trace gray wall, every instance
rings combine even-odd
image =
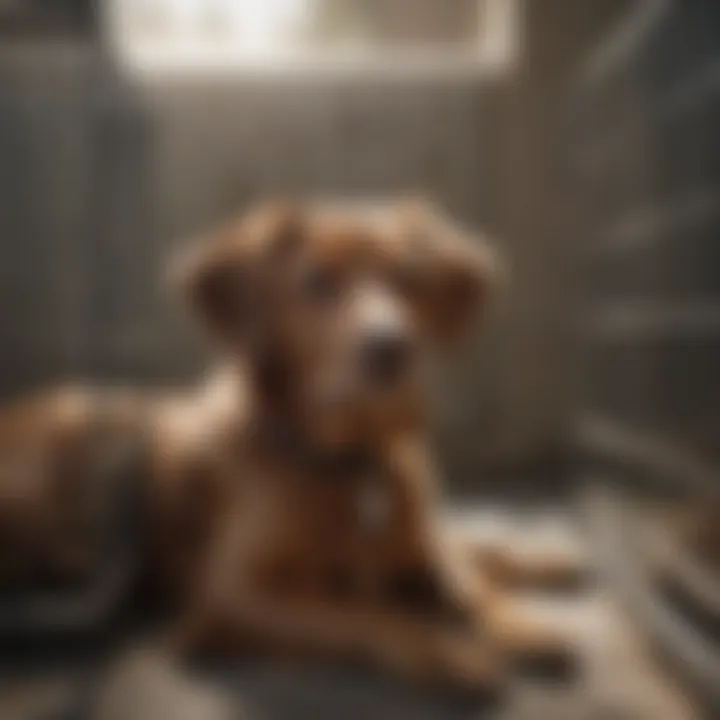
[[[158,288],[161,269],[177,243],[263,194],[287,190],[335,194],[377,194],[422,189],[463,220],[490,233],[511,265],[512,286],[491,316],[486,333],[477,336],[447,375],[439,400],[439,431],[448,469],[456,480],[474,480],[483,467],[535,464],[561,454],[574,411],[576,358],[570,311],[578,297],[574,281],[575,241],[565,225],[547,142],[553,128],[550,99],[571,49],[556,40],[558,14],[574,7],[566,0],[547,0],[548,22],[539,16],[527,32],[527,56],[515,75],[491,78],[479,75],[323,77],[265,82],[257,78],[156,78],[132,89],[115,81],[80,50],[63,66],[56,50],[44,48],[33,60],[0,61],[0,143],[3,149],[0,183],[4,195],[0,249],[0,373],[5,394],[72,374],[163,382],[191,378],[206,361],[205,348],[177,304]],[[591,27],[593,23],[577,10],[574,24]]]
[[[0,384],[5,391],[76,369],[86,352],[85,341],[86,292],[89,273],[86,240],[89,191],[88,165],[90,161],[88,140],[91,130],[90,96],[91,70],[88,48],[65,44],[50,48],[26,45],[14,47],[0,44],[0,222]]]
[[[380,195],[420,189],[461,219],[496,236],[501,251],[513,256],[517,250],[502,231],[501,193],[496,180],[505,144],[502,99],[497,87],[474,77],[415,78],[358,76],[348,82],[329,77],[263,82],[257,79],[195,80],[150,83],[141,90],[153,119],[156,139],[152,170],[159,220],[157,253],[152,261],[159,262],[181,240],[264,194],[296,190],[323,195]],[[442,402],[440,427],[450,457],[455,458],[454,474],[471,473],[479,460],[528,450],[534,438],[519,436],[513,427],[512,364],[515,311],[511,302],[491,319],[489,334],[475,342],[449,375],[438,398]],[[164,304],[159,318],[146,316],[146,322],[158,328],[150,331],[158,357],[171,357],[189,367],[197,363],[197,341],[170,303]]]

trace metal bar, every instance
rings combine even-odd
[[[720,300],[702,298],[683,301],[630,300],[620,299],[604,303],[589,314],[589,335],[590,341],[618,341],[689,337],[720,337]]]
[[[610,419],[591,415],[579,420],[576,438],[577,446],[583,458],[611,465],[617,469],[638,473],[655,481],[667,488],[716,499],[720,498],[720,475],[710,463],[664,441]]]
[[[631,54],[642,45],[673,6],[673,0],[641,0],[631,12],[627,13],[617,26],[594,52],[579,73],[578,80],[580,85],[590,86],[601,82],[608,76],[627,63]]]
[[[664,653],[668,659],[708,701],[716,711],[720,706],[720,649],[709,642],[672,610],[653,587],[649,571],[632,551],[632,534],[623,504],[611,491],[605,478],[590,479],[581,499],[581,506],[587,520],[589,530],[599,557],[600,570],[616,589],[617,593],[640,627]]]
[[[659,242],[672,235],[682,236],[690,230],[707,225],[714,221],[720,220],[720,187],[707,187],[688,192],[683,196],[661,203],[654,203],[638,210],[609,229],[601,230],[590,247],[593,254],[601,255],[654,249]]]

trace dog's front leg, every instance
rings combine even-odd
[[[455,542],[450,532],[440,526],[440,500],[435,493],[431,464],[420,445],[407,445],[394,456],[393,486],[397,494],[396,520],[394,527],[396,545],[400,550],[398,567],[412,567],[426,579],[425,593],[431,604],[427,607],[440,617],[450,618],[478,631],[504,656],[521,661],[525,658],[558,667],[572,666],[574,652],[568,637],[514,601],[470,550],[470,546]]]
[[[482,692],[497,692],[505,676],[498,656],[475,636],[438,623],[410,616],[406,613],[374,609],[362,603],[341,605],[322,599],[283,598],[273,594],[265,594],[240,587],[234,597],[213,608],[212,614],[204,617],[204,640],[213,642],[206,649],[232,653],[245,649],[280,659],[310,659],[355,664],[383,670],[410,681],[434,685],[449,686]]]
[[[245,649],[282,658],[308,657],[358,663],[382,669],[409,680],[464,688],[484,692],[497,690],[504,675],[498,661],[478,637],[432,620],[375,606],[361,598],[349,603],[338,604],[322,597],[284,597],[249,581],[248,569],[255,554],[246,518],[229,513],[209,549],[208,562],[198,585],[198,592],[180,627],[176,647],[185,655],[206,651],[217,651],[236,654]]]
[[[424,610],[472,629],[483,626],[483,608],[490,591],[483,574],[476,571],[465,553],[457,552],[458,547],[440,525],[440,499],[437,489],[435,473],[424,442],[415,438],[396,443],[391,449],[388,470],[393,510],[387,554],[390,564],[387,574],[391,588],[399,601],[421,606]]]
[[[577,589],[588,579],[590,572],[587,561],[581,554],[570,549],[558,548],[523,549],[510,541],[461,537],[453,537],[453,543],[457,550],[480,573],[499,586],[510,589],[567,590]]]

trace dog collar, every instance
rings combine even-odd
[[[350,446],[335,450],[320,447],[292,425],[280,421],[267,419],[256,423],[255,430],[256,437],[264,444],[275,452],[291,460],[294,465],[313,477],[320,479],[329,478],[338,478],[359,481],[369,477],[378,476],[380,472],[379,463],[374,455],[366,447]]]
[[[262,442],[303,470],[306,475],[318,480],[351,481],[354,486],[354,517],[358,528],[367,533],[375,534],[383,530],[390,522],[392,514],[392,501],[387,485],[383,481],[383,469],[376,455],[361,447],[350,447],[337,451],[329,451],[314,444],[291,426],[275,421],[256,424],[255,433]]]

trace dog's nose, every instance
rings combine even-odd
[[[373,381],[388,384],[398,380],[409,363],[411,351],[411,343],[405,335],[395,332],[375,332],[363,342],[361,353],[361,360],[364,372]]]

